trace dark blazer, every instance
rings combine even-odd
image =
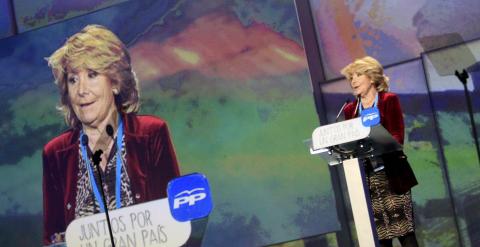
[[[123,114],[124,128],[124,134],[126,149],[127,170],[131,183],[131,187],[136,203],[140,203],[166,197],[166,190],[168,182],[180,174],[173,146],[166,123],[162,119],[152,116],[143,116],[132,114]],[[75,206],[79,153],[79,129],[70,129],[46,144],[43,151],[43,198],[44,226],[43,241],[45,245],[50,244],[50,237],[55,233],[65,232],[67,226],[75,217]]]
[[[386,173],[389,181],[390,186],[393,192],[397,194],[402,194],[410,190],[414,186],[418,184],[415,176],[407,160],[407,158],[403,151],[399,151],[382,155]],[[383,126],[402,146],[404,142],[404,124],[403,115],[398,97],[396,94],[387,92],[380,92],[377,106],[380,113],[380,121]],[[350,119],[358,116],[358,110],[356,112],[357,100],[353,101],[346,106],[344,111],[346,119]]]

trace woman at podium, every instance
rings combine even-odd
[[[412,198],[410,190],[417,182],[403,152],[400,151],[365,160],[366,168],[367,183],[369,188],[375,223],[378,236],[381,246],[392,246],[392,240],[397,237],[403,246],[418,246],[415,233]],[[349,119],[361,116],[365,112],[380,113],[380,123],[402,146],[404,141],[404,126],[403,115],[398,96],[388,91],[389,85],[389,78],[384,74],[382,65],[375,59],[369,56],[356,60],[342,69],[341,73],[346,77],[349,82],[356,99],[345,107],[345,118]]]
[[[64,233],[69,223],[74,219],[147,201],[166,197],[167,183],[173,178],[179,176],[179,169],[170,135],[165,121],[155,116],[137,115],[139,103],[138,83],[132,68],[128,50],[118,37],[105,27],[97,25],[89,25],[68,39],[64,45],[53,53],[48,59],[60,94],[59,108],[62,112],[69,129],[51,140],[45,146],[43,152],[43,193],[44,225],[43,242],[45,246],[64,242]],[[106,196],[104,205],[102,193]]]

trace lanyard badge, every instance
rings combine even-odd
[[[122,161],[121,157],[123,134],[123,124],[120,114],[119,117],[119,122],[117,131],[116,146],[116,178],[115,189],[116,207],[117,209],[121,207],[121,175]],[[82,158],[86,164],[90,182],[92,187],[93,192],[96,200],[100,206],[100,211],[101,213],[105,212],[105,206],[103,203],[100,192],[93,174],[93,169],[87,154],[86,144],[82,143],[82,138],[84,134],[82,129],[80,133],[80,138]]]
[[[368,109],[363,109],[361,102],[358,105],[359,109],[358,109],[360,114],[363,126],[368,127],[376,125],[380,123],[380,114],[377,106],[378,102],[378,94],[377,92],[375,99],[373,107],[367,108]]]

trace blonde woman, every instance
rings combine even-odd
[[[365,160],[367,179],[376,228],[381,246],[392,246],[392,239],[397,237],[403,246],[418,246],[414,230],[414,222],[411,189],[417,182],[404,153],[400,151]],[[389,86],[389,78],[384,75],[383,68],[377,60],[369,56],[356,60],[340,71],[347,79],[357,100],[347,105],[344,112],[347,120],[359,116],[363,110],[370,108],[377,108],[380,114],[380,123],[400,144],[404,144],[404,126],[403,115],[398,96],[393,93],[388,92]]]
[[[70,129],[49,141],[45,146],[43,152],[44,246],[64,241],[63,237],[67,226],[73,219],[102,212],[107,208],[111,210],[138,203],[166,197],[167,182],[180,174],[173,146],[166,123],[158,117],[137,115],[139,104],[138,84],[131,66],[130,57],[125,45],[107,28],[97,25],[89,25],[68,39],[65,44],[48,58],[60,95],[59,109],[63,112],[66,122]],[[94,165],[95,155],[100,158],[100,175]],[[99,177],[103,182],[106,205],[103,204]]]

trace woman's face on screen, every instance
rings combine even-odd
[[[355,96],[360,96],[362,97],[366,95],[370,90],[375,89],[374,83],[372,81],[367,75],[356,73],[354,73],[350,82],[350,85],[352,89]]]
[[[81,69],[68,72],[67,77],[67,83],[68,93],[72,107],[77,117],[83,125],[86,125],[92,127],[96,127],[106,119],[112,113],[117,110],[114,99],[114,88],[109,78],[105,75],[89,69]]]

